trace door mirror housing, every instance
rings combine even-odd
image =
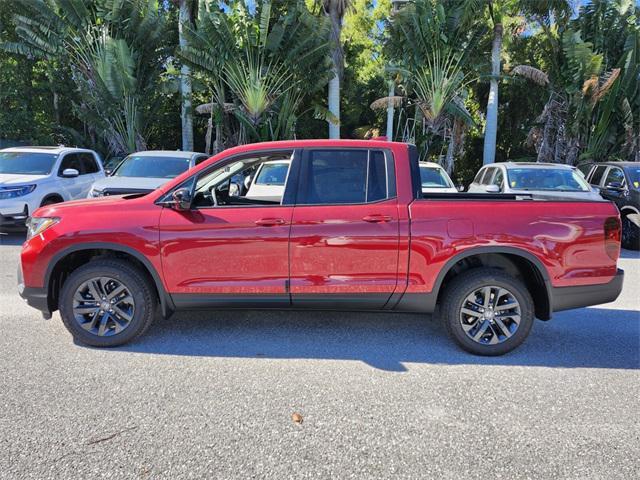
[[[605,189],[610,190],[616,191],[620,191],[624,190],[622,183],[618,182],[609,182],[605,187]]]
[[[485,187],[486,192],[489,193],[500,193],[500,187],[496,185],[489,185]]]
[[[463,184],[458,184],[456,187],[456,188],[458,191],[459,192],[464,192],[465,188]]]
[[[190,190],[186,188],[181,188],[176,190],[172,194],[172,200],[173,198],[172,206],[175,210],[180,211],[187,211],[191,209],[192,202],[192,198]]]
[[[78,170],[73,168],[66,168],[68,169],[64,169],[61,176],[64,178],[74,178],[79,176],[80,174]]]

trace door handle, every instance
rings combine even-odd
[[[382,223],[391,221],[393,219],[389,216],[387,215],[375,214],[371,214],[373,215],[368,215],[362,218],[363,221],[371,223]]]
[[[274,226],[283,225],[286,223],[284,219],[280,218],[265,218],[254,221],[256,222],[254,223],[259,226]]]

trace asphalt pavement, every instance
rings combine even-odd
[[[57,315],[47,322],[17,296],[15,275],[22,238],[0,235],[0,479],[9,478],[156,478],[283,479],[290,478],[383,479],[394,478],[497,479],[544,478],[598,479],[640,479],[640,257],[625,250],[619,265],[626,270],[625,288],[615,303],[555,314],[553,321],[536,323],[527,342],[513,353],[497,358],[476,358],[456,348],[436,321],[423,315],[237,311],[181,314],[156,322],[137,343],[105,351],[74,344]]]

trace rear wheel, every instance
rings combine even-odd
[[[522,282],[500,270],[487,268],[482,268],[465,272],[451,282],[444,293],[441,308],[441,316],[450,335],[462,348],[474,354],[488,356],[502,355],[519,346],[528,336],[534,320],[534,305],[530,294]]]
[[[100,347],[110,347],[124,344],[143,334],[153,321],[157,302],[151,286],[144,275],[140,271],[121,260],[113,259],[95,260],[73,272],[64,284],[60,297],[59,306],[63,323],[77,341],[89,345]]]
[[[622,234],[621,243],[623,248],[633,250],[640,250],[640,227],[633,222],[629,219],[628,215],[622,216]]]

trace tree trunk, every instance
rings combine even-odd
[[[494,27],[494,36],[492,46],[491,58],[492,68],[492,76],[490,82],[490,89],[487,107],[483,159],[483,164],[486,165],[495,162],[498,112],[498,80],[500,73],[500,64],[503,34],[503,27],[501,23],[496,23]]]
[[[329,139],[340,139],[340,90],[344,61],[342,47],[340,41],[342,22],[342,15],[336,2],[331,2],[328,13],[332,24],[332,32],[331,39],[333,44],[332,59],[334,77],[329,81],[328,88],[328,108],[337,123],[329,121]]]
[[[387,109],[386,137],[388,141],[393,141],[393,129],[394,113],[394,109],[392,97],[394,97],[395,93],[395,84],[393,80],[389,80],[389,90],[388,97],[389,97]]]
[[[192,106],[192,89],[190,73],[190,68],[183,64],[180,73],[181,107],[182,141],[182,151],[193,151],[194,147]],[[191,22],[190,0],[180,0],[179,7],[179,43],[180,47],[186,46],[186,40],[183,35],[184,24]]]

